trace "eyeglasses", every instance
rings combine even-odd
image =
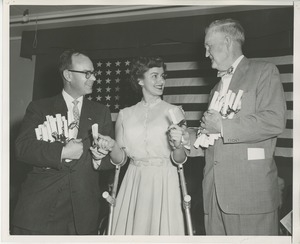
[[[68,70],[68,71],[77,73],[81,73],[85,74],[85,78],[88,79],[89,79],[93,74],[95,78],[97,74],[97,72],[95,71],[82,71],[72,70]]]

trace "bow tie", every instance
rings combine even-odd
[[[226,75],[231,75],[233,72],[233,68],[231,65],[231,67],[224,71],[218,71],[217,76],[218,77],[222,77]]]

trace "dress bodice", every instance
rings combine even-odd
[[[136,158],[140,159],[145,158],[154,158],[158,157],[169,158],[171,149],[167,137],[167,130],[171,122],[169,115],[168,110],[174,106],[159,99],[153,103],[148,104],[142,101],[131,107],[121,110],[120,115],[122,118],[122,134],[121,138],[117,138],[118,142],[122,144],[125,148],[126,153],[132,158]]]

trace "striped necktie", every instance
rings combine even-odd
[[[78,130],[79,127],[79,119],[80,117],[78,105],[79,101],[75,99],[72,103],[74,104],[73,109],[73,113],[74,121]]]

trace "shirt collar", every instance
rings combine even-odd
[[[73,101],[76,100],[63,89],[62,91],[62,95],[67,105],[68,109],[73,106]],[[78,98],[77,99],[78,103],[79,102],[78,104],[82,104],[83,98],[83,96],[82,96]]]
[[[242,55],[238,57],[235,62],[231,65],[233,68],[233,73],[234,73],[236,68],[244,56],[245,55]]]

